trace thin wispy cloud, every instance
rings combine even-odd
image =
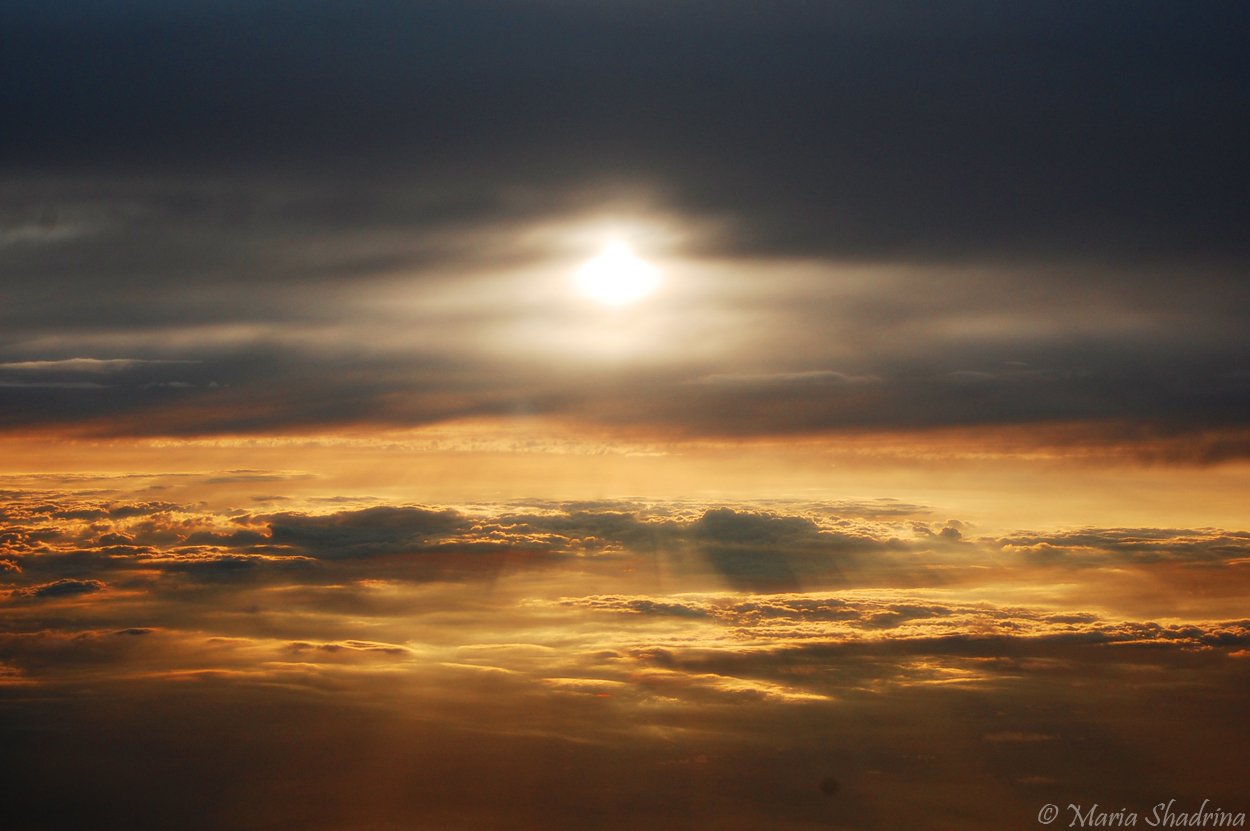
[[[188,364],[201,363],[197,361],[156,360],[148,359],[117,359],[71,358],[72,359],[24,361],[0,363],[0,371],[49,372],[112,373],[142,365]]]

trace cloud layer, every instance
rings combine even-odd
[[[836,5],[793,2],[762,10],[748,4],[381,3],[350,10],[327,3],[194,3],[174,12],[144,2],[107,12],[74,2],[19,4],[10,11],[0,95],[13,124],[0,146],[0,410],[6,429],[157,435],[273,433],[539,415],[585,430],[695,437],[1046,423],[1104,424],[1084,439],[1098,445],[1108,432],[1217,437],[1218,451],[1178,454],[1192,462],[1244,457],[1247,402],[1244,166],[1245,12],[1240,4],[1154,4],[1147,10],[1074,4]],[[613,236],[625,237],[666,276],[658,295],[628,312],[609,314],[571,297],[569,275]]]
[[[503,820],[524,827],[727,826],[941,827],[957,815],[988,826],[1032,818],[1041,803],[1059,798],[1122,801],[1146,811],[1156,801],[1162,760],[1184,758],[1189,774],[1168,777],[1166,795],[1236,806],[1245,718],[1238,703],[1250,664],[1250,619],[1210,615],[1218,607],[1243,610],[1250,545],[1245,534],[1207,529],[1093,529],[980,538],[966,522],[933,522],[922,508],[899,503],[756,505],[618,502],[444,507],[385,505],[362,509],[260,513],[57,492],[10,491],[0,506],[4,623],[0,636],[0,707],[6,715],[3,765],[23,812],[47,799],[53,771],[104,771],[30,819],[30,829],[83,819],[158,828],[186,804],[206,803],[189,827],[338,827],[350,817],[378,826],[483,828]],[[1154,579],[1202,592],[1206,612],[1157,604],[1140,589]],[[71,725],[80,741],[47,744],[58,726]],[[107,772],[119,764],[139,777],[130,781]]]
[[[1243,526],[1250,419],[1247,147],[1250,64],[1245,3],[715,2],[192,0],[181,3],[12,0],[0,12],[0,765],[6,826],[18,829],[743,829],[998,829],[1032,825],[1045,804],[1247,811],[1250,539]],[[601,307],[575,290],[578,266],[618,242],[654,267],[658,285],[633,305]]]

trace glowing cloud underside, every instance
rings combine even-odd
[[[659,282],[659,273],[654,267],[638,258],[625,243],[615,242],[608,245],[602,253],[579,268],[576,274],[577,287],[584,296],[605,305],[618,306],[635,302],[655,290]]]

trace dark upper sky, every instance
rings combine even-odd
[[[1113,419],[1187,425],[1243,425],[1250,397],[1246,280],[1250,13],[1242,3],[956,4],[552,2],[364,3],[7,3],[0,24],[0,317],[0,396],[9,425],[106,418],[105,430],[145,433],[283,429],[364,419],[403,424],[474,414],[549,413],[698,433],[762,433],[842,427]],[[666,315],[639,323],[628,348],[581,354],[564,306],[534,300],[523,275],[565,269],[595,252],[571,230],[604,218],[637,229],[640,248],[670,264]],[[716,263],[695,294],[675,263]],[[82,358],[187,363],[36,364]]]

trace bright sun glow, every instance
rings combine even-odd
[[[637,257],[627,245],[621,242],[612,242],[596,257],[579,268],[576,275],[578,288],[586,297],[607,305],[617,306],[632,303],[653,291],[659,284],[659,274],[655,268]]]

